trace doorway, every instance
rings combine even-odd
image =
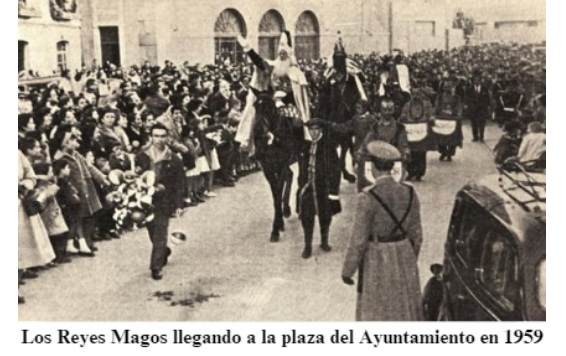
[[[102,64],[104,65],[108,62],[117,66],[121,66],[120,49],[119,34],[119,30],[117,26],[110,26],[108,27],[100,27],[101,50],[101,54]]]

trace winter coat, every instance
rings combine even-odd
[[[18,269],[23,269],[45,265],[54,259],[55,255],[44,224],[39,214],[28,216],[23,207],[22,199],[18,198]],[[18,150],[18,184],[27,179],[31,179],[35,181],[35,174],[31,165],[28,160],[22,152]]]
[[[419,199],[411,186],[397,182],[390,176],[378,178],[374,185],[365,189],[358,197],[351,237],[342,272],[343,277],[351,278],[359,270],[358,294],[356,312],[356,321],[417,321],[423,319],[422,301],[417,259],[422,241],[422,231]],[[370,190],[377,194],[401,223],[403,231],[395,230],[396,224],[376,198],[371,195]],[[406,220],[402,220],[406,213]],[[395,235],[397,239],[390,239]]]
[[[80,210],[80,217],[84,218],[93,216],[97,212],[102,209],[102,206],[95,185],[95,181],[99,184],[104,184],[107,177],[95,167],[87,162],[86,158],[77,152],[70,154],[59,151],[55,154],[54,159],[63,159],[69,163],[71,172],[69,179],[70,183],[78,190],[81,203]]]

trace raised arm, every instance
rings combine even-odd
[[[239,44],[244,50],[247,54],[254,65],[260,70],[264,72],[268,71],[269,67],[265,59],[260,56],[251,46],[247,40],[247,39],[240,35],[238,35],[237,39]]]

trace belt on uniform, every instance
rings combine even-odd
[[[379,243],[389,243],[402,241],[407,238],[402,234],[395,234],[397,235],[379,236],[377,237],[371,236],[369,240],[372,242]]]

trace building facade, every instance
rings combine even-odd
[[[454,0],[453,9],[457,8],[474,19],[475,25],[475,39],[478,43],[501,42],[534,43],[538,43],[546,40],[546,0],[519,0],[513,3],[509,2],[495,2],[483,0],[477,0],[473,2],[458,0]]]
[[[93,62],[132,65],[148,61],[152,64],[162,65],[166,59],[179,64],[188,60],[191,64],[241,61],[244,56],[236,38],[238,34],[244,35],[259,53],[269,58],[274,58],[281,30],[291,31],[297,58],[316,59],[331,56],[339,31],[349,53],[387,53],[393,49],[398,48],[408,53],[428,49],[445,49],[465,44],[462,30],[453,28],[453,19],[458,10],[475,19],[474,43],[501,41],[538,42],[546,39],[545,0],[514,0],[512,6],[494,4],[485,0],[472,2],[460,0],[191,0],[19,0],[19,70],[31,70],[42,75],[50,75],[64,68],[77,69],[83,64],[89,65]]]
[[[59,73],[62,69],[79,68],[81,64],[81,23],[78,3],[73,0],[19,0],[18,5],[18,72],[32,72],[41,76],[47,76]]]
[[[317,59],[331,55],[339,30],[349,51],[358,53],[370,51],[387,52],[390,46],[387,26],[388,16],[388,1],[353,0],[348,2],[333,0],[287,0],[192,0],[84,0],[85,17],[93,20],[88,24],[84,22],[82,34],[85,62],[92,60],[118,62],[122,64],[134,64],[147,60],[154,64],[162,64],[166,59],[178,63],[188,60],[192,63],[212,63],[218,60],[240,61],[243,55],[236,41],[237,34],[243,34],[260,53],[268,57],[274,57],[281,31],[288,30],[292,33],[297,57]]]

